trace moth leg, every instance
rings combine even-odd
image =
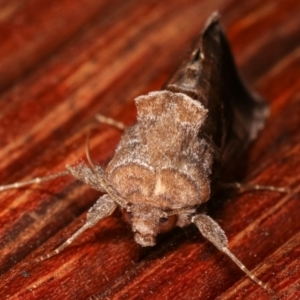
[[[15,189],[27,186],[29,185],[42,183],[44,182],[53,180],[59,177],[62,177],[70,174],[68,170],[66,170],[57,173],[42,177],[37,177],[26,181],[20,182],[16,182],[11,184],[3,185],[0,186],[0,192],[3,191],[11,189]]]
[[[235,190],[240,193],[255,191],[259,191],[261,190],[277,192],[284,193],[288,193],[290,192],[289,188],[283,187],[278,187],[265,185],[261,185],[253,184],[255,185],[241,183],[237,182],[232,182],[234,183],[225,183],[221,185],[222,188]]]
[[[126,125],[123,123],[113,119],[100,114],[96,114],[95,117],[98,122],[102,123],[107,124],[116,128],[122,131],[124,131],[126,129]]]
[[[239,260],[237,258],[228,248],[228,240],[224,232],[218,224],[212,219],[208,216],[203,214],[199,214],[192,217],[192,221],[197,227],[203,236],[208,240],[216,247],[221,251],[225,253],[249,278],[255,282],[264,289],[268,289],[267,285],[266,285],[261,281],[250,271],[246,268],[244,264]]]
[[[105,172],[104,171],[100,166],[96,165],[94,166],[94,170],[83,162],[79,162],[71,166],[67,165],[66,167],[69,173],[75,178],[80,181],[85,183],[94,189],[102,192],[106,192],[106,188],[104,183],[100,181],[101,177],[104,181],[105,176]]]
[[[44,256],[37,260],[41,261],[49,258],[60,253],[62,251],[68,246],[80,235],[89,228],[90,228],[96,225],[100,220],[105,218],[112,214],[118,205],[112,200],[110,198],[108,195],[103,195],[103,196],[99,198],[95,204],[90,208],[87,214],[87,218],[85,224],[77,231],[65,242],[60,246],[45,256]]]

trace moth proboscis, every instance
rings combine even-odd
[[[268,106],[262,98],[250,94],[239,78],[227,40],[220,24],[218,14],[214,13],[207,22],[201,35],[191,53],[187,56],[178,70],[161,91],[153,92],[135,99],[137,110],[137,124],[127,128],[121,123],[97,114],[98,120],[112,125],[124,131],[114,156],[105,170],[93,162],[87,150],[88,165],[82,162],[70,166],[66,166],[66,170],[56,174],[23,182],[0,186],[0,191],[22,187],[32,184],[48,181],[61,176],[70,175],[97,190],[104,193],[88,212],[86,223],[63,244],[42,259],[48,258],[59,253],[74,241],[79,235],[102,219],[109,216],[118,208],[122,210],[125,218],[131,225],[135,241],[142,246],[154,246],[158,233],[167,232],[176,226],[184,227],[194,223],[203,236],[228,256],[255,282],[265,289],[265,285],[235,257],[228,247],[228,241],[224,232],[213,219],[199,210],[213,195],[217,186],[240,189],[267,189],[283,193],[286,189],[263,186],[252,186],[235,183],[222,183],[222,176],[226,171],[229,162],[234,158],[254,139],[262,128],[268,113]]]

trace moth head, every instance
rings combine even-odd
[[[165,215],[162,210],[152,206],[143,204],[133,204],[130,208],[130,212],[125,209],[123,211],[123,215],[125,220],[131,227],[134,234],[135,241],[139,244],[144,247],[149,246],[154,246],[156,243],[156,237],[158,233],[163,233],[167,232],[171,230],[176,226],[177,220],[177,216],[174,215],[170,216]]]

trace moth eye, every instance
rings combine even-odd
[[[161,224],[165,223],[169,221],[169,218],[167,217],[163,217],[159,219],[160,224]]]
[[[130,225],[132,225],[132,218],[133,214],[130,212],[129,212],[125,209],[122,210],[123,218],[127,224],[128,223]]]
[[[175,227],[177,220],[177,216],[175,215],[173,215],[169,217],[163,217],[159,219],[159,231],[160,233],[164,233],[169,231],[173,229]]]

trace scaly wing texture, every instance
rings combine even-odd
[[[196,100],[200,101],[209,111],[204,125],[198,136],[205,137],[211,144],[212,149],[215,153],[215,159],[220,162],[223,167],[244,150],[253,139],[257,137],[258,132],[262,129],[265,119],[268,114],[268,107],[266,102],[261,98],[250,93],[242,82],[238,74],[228,42],[221,25],[218,14],[214,13],[208,21],[200,37],[196,42],[190,55],[188,55],[182,65],[168,83],[167,88],[173,91],[186,93]]]

